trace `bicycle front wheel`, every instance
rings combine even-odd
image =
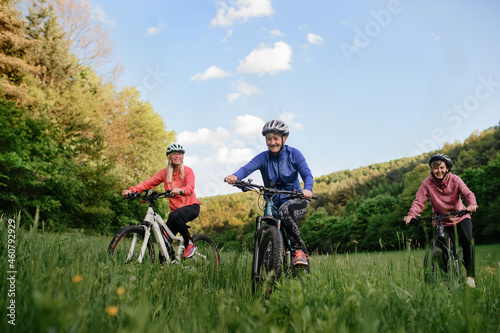
[[[447,262],[447,258],[445,252],[439,247],[434,247],[425,255],[424,262],[424,278],[427,283],[439,283],[447,280],[447,268],[446,264]]]
[[[139,261],[141,249],[144,242],[145,231],[143,227],[136,225],[132,225],[123,228],[113,238],[108,248],[108,252],[113,258],[119,262],[128,263]],[[155,251],[151,237],[149,237],[144,256],[140,262],[142,262],[149,257],[150,261],[153,262],[155,258]]]
[[[266,296],[270,294],[275,283],[275,281],[281,277],[283,266],[283,258],[284,252],[282,236],[278,228],[274,227],[267,228],[263,235],[259,246],[259,250],[257,266],[257,276],[253,276],[252,289],[254,294],[261,285],[265,290]]]
[[[192,237],[196,247],[196,250],[192,258],[194,262],[204,265],[208,267],[213,267],[218,271],[220,263],[220,258],[218,248],[214,240],[208,236],[203,234],[199,234]]]

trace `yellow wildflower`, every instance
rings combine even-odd
[[[117,294],[120,296],[123,296],[125,294],[125,290],[124,287],[120,286],[117,290]]]
[[[111,316],[115,316],[118,312],[118,307],[116,306],[107,306],[106,308],[106,312]]]
[[[72,277],[72,281],[75,283],[80,283],[82,280],[82,276],[80,275],[76,275]]]

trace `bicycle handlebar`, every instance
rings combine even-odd
[[[275,188],[262,186],[262,185],[255,184],[250,181],[252,180],[248,180],[248,182],[237,180],[233,186],[234,186],[240,189],[244,192],[252,190],[258,190],[261,192],[267,192],[272,195],[277,194],[287,194],[291,196],[292,197],[300,198],[304,198],[303,193],[299,192],[295,190],[290,191],[288,190],[279,190]],[[311,199],[317,199],[317,195],[313,195]]]
[[[140,198],[146,201],[154,203],[156,200],[162,197],[175,197],[175,193],[173,195],[171,190],[165,192],[159,193],[155,192],[157,191],[147,190],[149,191],[143,191],[142,193],[136,192],[129,193],[123,200],[126,199],[134,200],[138,198]],[[180,194],[182,195],[185,194],[185,190],[181,190]]]
[[[472,213],[467,210],[457,210],[455,211],[450,213],[442,214],[438,212],[438,213],[432,216],[426,217],[420,217],[414,218],[409,222],[413,224],[418,224],[420,221],[425,220],[430,220],[438,222],[443,220],[443,219],[448,217],[455,216],[460,217],[470,213]]]

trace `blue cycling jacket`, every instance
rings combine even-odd
[[[304,183],[304,189],[312,191],[313,185],[313,177],[305,159],[301,152],[295,148],[285,145],[279,154],[274,154],[269,151],[265,151],[257,155],[248,163],[233,174],[240,180],[244,179],[256,170],[260,170],[264,182],[264,186],[269,187],[272,181],[277,189],[290,191],[293,190],[302,191],[298,177],[299,173]],[[279,199],[273,201],[278,208],[283,203],[288,200],[287,196],[281,195]]]

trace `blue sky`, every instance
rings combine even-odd
[[[202,0],[146,0],[140,1],[90,0],[91,5],[109,30],[115,47],[115,56],[125,67],[120,86],[135,86],[165,121],[168,130],[175,130],[178,141],[188,149],[184,161],[195,171],[197,196],[210,196],[235,192],[221,180],[266,148],[260,130],[265,121],[275,118],[284,119],[292,129],[287,143],[303,152],[315,177],[338,171],[420,154],[442,147],[445,142],[462,141],[476,130],[480,131],[498,124],[500,119],[500,1],[428,0],[353,1],[243,0],[230,1]]]

